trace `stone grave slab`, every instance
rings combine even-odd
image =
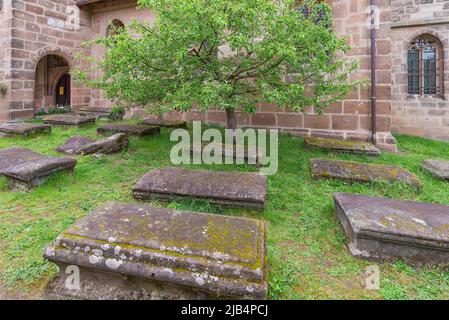
[[[240,207],[264,208],[266,200],[266,177],[255,173],[224,172],[201,170],[189,170],[169,167],[169,168],[156,169],[149,172],[142,177],[133,188],[133,194],[134,198],[144,200],[150,199],[173,200],[179,198],[195,198],[207,200],[212,203]]]
[[[371,182],[379,180],[394,182],[401,182],[409,184],[421,190],[422,186],[417,176],[410,172],[400,167],[389,165],[371,164],[349,161],[318,159],[310,159],[310,164],[311,174],[313,178],[329,178],[359,182]]]
[[[120,151],[124,148],[128,146],[129,142],[128,135],[121,133],[96,141],[87,137],[81,136],[77,136],[69,138],[66,143],[56,148],[56,151],[66,154],[72,155],[77,154],[108,154],[115,153]]]
[[[123,124],[107,124],[109,125],[104,125],[98,128],[96,133],[104,135],[111,134],[123,133],[134,136],[148,136],[160,133],[160,127],[154,126],[143,125]]]
[[[11,190],[24,191],[29,190],[44,183],[52,174],[58,171],[72,171],[77,162],[75,159],[69,157],[57,158],[40,154],[28,149],[22,148],[12,148],[8,149],[0,149],[0,174],[4,175],[8,181],[8,185]]]
[[[196,156],[201,157],[204,151],[208,154],[212,153],[214,156],[215,152],[216,152],[222,156],[222,159],[230,161],[231,163],[240,164],[252,164],[261,168],[264,157],[263,151],[251,146],[246,147],[241,145],[224,144],[216,143],[203,143],[199,145],[194,144],[186,148],[184,152],[190,152],[191,156]],[[239,152],[236,151],[239,149]]]
[[[146,118],[148,119],[144,119],[142,122],[138,123],[142,125],[147,125],[163,127],[172,128],[187,128],[187,123],[186,121],[176,120],[168,120],[160,119]]]
[[[51,126],[47,125],[27,123],[18,122],[20,123],[10,123],[0,124],[0,136],[9,137],[28,137],[36,134],[47,133],[51,133]]]
[[[109,107],[93,106],[88,106],[86,107],[82,107],[78,110],[78,114],[84,116],[94,117],[97,119],[106,120],[110,120],[112,110],[113,109]]]
[[[262,221],[252,219],[183,211],[139,205],[108,202],[88,215],[57,237],[54,243],[47,247],[44,253],[45,258],[57,264],[60,270],[59,276],[46,287],[47,296],[65,296],[86,299],[195,299],[226,298],[265,299],[267,292],[267,267],[265,226]],[[79,266],[81,278],[81,290],[68,290],[65,284],[68,275],[65,268],[71,265]]]
[[[308,137],[304,139],[305,143],[305,146],[311,148],[323,149],[332,151],[337,152],[349,153],[362,154],[373,156],[379,156],[382,152],[371,143],[354,141],[343,141],[334,139],[330,139],[315,137]]]
[[[384,198],[370,197],[362,195],[343,193],[336,193],[334,197],[336,209],[336,214],[347,236],[349,251],[355,256],[368,259],[377,260],[394,261],[400,259],[416,265],[431,264],[449,264],[449,206],[411,201],[401,201]]]
[[[421,163],[421,167],[429,172],[434,176],[441,179],[448,180],[449,180],[449,161],[439,160],[426,160]]]
[[[43,120],[45,124],[65,126],[80,126],[93,124],[97,121],[95,117],[87,116],[83,116],[75,114],[54,114],[56,115],[52,115],[46,116],[43,119]]]

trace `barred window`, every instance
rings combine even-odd
[[[441,63],[441,52],[442,48],[438,40],[430,36],[426,36],[424,37],[420,37],[412,41],[411,45],[407,53],[407,65],[408,87],[408,94],[415,95],[441,95],[443,92],[443,79],[441,79],[443,67]]]

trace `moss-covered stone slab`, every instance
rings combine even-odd
[[[122,133],[128,134],[129,135],[141,137],[142,136],[148,136],[160,133],[160,127],[154,126],[143,125],[123,124],[107,124],[109,125],[104,125],[98,128],[97,129],[97,133],[103,135]]]
[[[148,118],[139,123],[142,125],[147,125],[163,127],[172,128],[187,128],[187,123],[186,121],[176,120],[168,120],[160,119]]]
[[[59,276],[47,287],[47,293],[55,295],[89,299],[164,299],[247,298],[264,299],[267,293],[267,267],[265,226],[263,222],[253,219],[242,218],[157,208],[145,205],[137,205],[108,202],[81,220],[57,237],[54,243],[45,249],[44,257],[58,265],[60,269]],[[79,267],[81,287],[77,290],[70,290],[65,286],[67,277],[66,268],[70,265]]]
[[[97,119],[106,120],[110,120],[111,116],[112,109],[111,107],[93,106],[85,106],[87,107],[82,107],[78,110],[78,114],[83,116],[87,116],[94,117]]]
[[[169,168],[156,169],[149,172],[142,177],[133,188],[133,196],[137,199],[145,200],[150,199],[172,200],[180,198],[195,198],[207,200],[213,203],[241,207],[264,208],[266,200],[266,177],[255,173],[224,172],[201,170],[189,170],[169,167]]]
[[[75,114],[56,114],[54,115],[50,115],[43,118],[44,123],[46,124],[64,126],[78,126],[91,125],[95,123],[96,122],[96,118],[95,117],[87,116],[83,116]]]
[[[311,174],[313,178],[328,178],[346,180],[356,182],[370,182],[379,181],[400,182],[409,184],[421,190],[422,186],[417,176],[410,172],[400,167],[389,165],[371,164],[349,161],[318,159],[310,159],[310,164]]]
[[[421,167],[429,172],[434,176],[440,179],[449,180],[449,161],[439,160],[426,160],[421,163]]]
[[[336,209],[336,214],[347,236],[349,250],[355,256],[366,259],[392,261],[401,259],[409,263],[420,265],[427,264],[438,264],[449,265],[449,206],[411,201],[401,201],[385,198],[370,197],[362,195],[343,193],[336,193],[334,197]]]
[[[75,159],[67,157],[59,158],[46,156],[25,148],[0,149],[0,174],[5,176],[8,181],[8,186],[10,190],[21,191],[26,191],[43,184],[53,173],[60,171],[72,171],[77,162]]]
[[[371,143],[354,141],[344,141],[340,140],[330,139],[315,137],[308,137],[304,139],[305,143],[305,146],[311,148],[323,149],[336,152],[350,153],[359,154],[363,154],[373,156],[379,156],[382,152]]]
[[[214,155],[216,153],[220,155],[224,163],[227,163],[224,161],[229,161],[230,163],[241,164],[247,164],[256,165],[257,167],[261,167],[263,162],[264,156],[264,152],[261,150],[251,146],[235,145],[230,144],[208,143],[203,143],[199,145],[194,144],[188,147],[184,152],[190,152],[191,156],[196,157],[202,157],[203,153]]]
[[[47,125],[27,123],[6,123],[4,124],[0,124],[0,136],[7,137],[27,137],[38,134],[42,134],[51,133],[51,126]]]
[[[69,138],[64,144],[55,149],[57,151],[66,154],[70,155],[81,154],[110,154],[118,152],[127,147],[129,143],[129,139],[127,135],[123,133],[119,133],[101,140],[96,141],[87,137],[81,136],[77,136]]]

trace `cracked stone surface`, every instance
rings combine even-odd
[[[137,199],[152,199],[171,200],[179,198],[196,198],[208,200],[212,203],[233,206],[243,207],[264,208],[266,200],[266,177],[255,173],[225,172],[201,170],[190,170],[167,167],[169,168],[156,169],[149,172],[142,177],[133,188],[133,196]]]
[[[336,193],[334,197],[336,209],[336,214],[348,238],[348,247],[353,255],[367,259],[393,261],[401,259],[409,263],[420,265],[425,264],[449,264],[449,206],[411,201],[401,201],[384,198],[370,197],[362,195],[343,193]]]
[[[139,123],[142,125],[147,125],[163,127],[174,128],[185,128],[187,127],[187,123],[186,121],[168,120],[158,119],[148,118]]]
[[[190,152],[191,155],[201,157],[203,153],[210,154],[221,154],[220,162],[223,158],[231,160],[231,163],[242,164],[251,164],[260,167],[264,158],[264,154],[263,151],[251,146],[235,145],[230,144],[210,143],[203,143],[200,145],[193,145],[186,148],[184,152]]]
[[[319,159],[310,159],[310,166],[312,177],[317,178],[329,178],[360,182],[370,182],[380,180],[392,182],[401,182],[409,184],[421,190],[422,186],[417,176],[410,172],[400,167],[389,165],[369,164],[350,161]]]
[[[0,124],[0,136],[20,136],[25,137],[30,136],[35,134],[46,133],[51,133],[51,126],[47,125],[27,123],[6,123],[4,124]]]
[[[76,265],[98,275],[91,290],[82,287],[78,294],[85,298],[96,298],[95,289],[106,299],[122,298],[132,291],[136,292],[133,298],[140,299],[194,297],[201,293],[217,297],[252,298],[265,298],[267,293],[267,267],[264,223],[259,220],[174,210],[141,205],[108,202],[78,222],[58,237],[53,244],[46,248],[43,257],[60,265]],[[64,289],[65,268],[60,271],[60,292],[71,293]],[[179,287],[179,293],[165,292],[164,285]],[[117,278],[113,275],[121,275],[120,286],[116,286]],[[157,290],[150,283],[154,281],[160,284]],[[124,281],[124,276],[131,280]],[[191,292],[187,296],[186,289]]]
[[[108,124],[97,128],[97,133],[105,135],[106,134],[110,134],[123,133],[134,136],[148,136],[160,133],[160,127],[154,126],[143,125],[121,124]]]
[[[96,141],[87,137],[81,136],[77,136],[69,138],[66,143],[58,147],[56,151],[66,154],[72,155],[75,154],[108,154],[115,153],[120,151],[124,148],[128,146],[129,142],[128,135],[121,133]]]
[[[429,172],[434,176],[441,179],[448,180],[449,180],[449,161],[439,160],[426,160],[421,163],[421,167]]]
[[[304,139],[305,146],[315,148],[329,150],[337,152],[349,153],[362,154],[377,156],[381,154],[380,150],[372,144],[366,142],[346,141],[337,140],[314,137],[308,137]]]
[[[4,175],[8,180],[10,189],[15,190],[24,191],[42,184],[46,181],[51,174],[63,170],[72,171],[77,162],[75,159],[68,157],[56,158],[40,154],[25,148],[0,149],[0,174]]]
[[[43,120],[45,124],[57,125],[68,126],[79,126],[93,124],[95,123],[96,119],[95,117],[87,116],[83,116],[75,114],[56,114],[54,115],[44,116]]]

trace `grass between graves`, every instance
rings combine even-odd
[[[281,135],[279,141],[279,172],[268,179],[268,197],[267,208],[262,212],[253,210],[233,209],[212,205],[199,201],[185,201],[166,203],[152,201],[152,205],[218,214],[243,216],[263,219],[268,223],[269,277],[269,298],[274,299],[447,299],[449,295],[449,272],[442,269],[426,267],[418,269],[401,262],[379,265],[381,272],[381,290],[365,290],[365,269],[373,263],[353,258],[345,247],[345,237],[335,217],[332,196],[336,192],[348,192],[445,204],[449,204],[449,183],[434,178],[419,168],[420,161],[431,158],[449,159],[449,144],[418,138],[403,136],[397,136],[400,152],[396,154],[384,153],[378,158],[304,150],[302,139]],[[170,130],[163,129],[161,135],[142,139],[133,138],[128,150],[112,156],[97,158],[90,156],[78,157],[78,164],[73,174],[56,174],[44,185],[29,193],[16,193],[7,191],[5,179],[0,179],[0,278],[1,296],[17,298],[39,298],[46,282],[56,274],[57,269],[42,258],[43,249],[62,231],[105,201],[112,200],[133,203],[131,188],[144,173],[152,169],[171,165],[169,158],[170,148],[176,142],[170,142]],[[370,184],[348,183],[332,180],[311,180],[307,160],[313,157],[320,157],[399,165],[415,173],[423,184],[423,191],[419,193],[411,187],[401,184],[374,183]],[[15,146],[25,147],[50,155],[58,155],[53,149],[72,135],[96,136],[95,126],[82,129],[65,129],[54,128],[52,134],[25,140],[19,139],[0,139],[0,149]],[[200,165],[189,167],[222,170],[255,171],[252,166],[211,166]]]

